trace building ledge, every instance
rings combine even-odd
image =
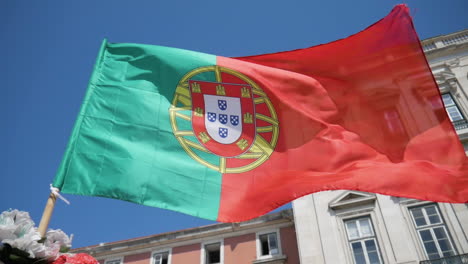
[[[268,258],[254,260],[252,263],[255,264],[285,264],[287,259],[287,256],[285,255],[278,255],[280,256],[275,256]]]
[[[107,258],[114,255],[125,255],[134,254],[151,251],[153,248],[164,247],[171,247],[203,242],[210,238],[222,235],[226,237],[239,235],[251,232],[256,229],[266,226],[279,225],[293,225],[294,221],[292,209],[285,209],[285,210],[268,214],[248,221],[237,223],[218,223],[210,225],[148,236],[126,240],[107,243],[103,243],[99,245],[85,247],[70,250],[73,253],[80,253],[84,252],[89,254],[98,259]]]

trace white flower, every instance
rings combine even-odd
[[[0,215],[0,241],[2,241],[5,239],[13,239],[17,237],[14,233],[16,226],[14,223],[14,215],[11,211],[6,211],[1,214]]]
[[[31,258],[42,257],[46,256],[45,255],[46,248],[45,248],[44,244],[37,242],[40,240],[40,236],[38,232],[31,232],[27,234],[20,238],[12,239],[6,239],[2,241],[2,243],[9,244],[11,247],[19,249],[28,253]]]
[[[29,215],[29,213],[16,210],[10,210],[0,214],[0,242],[29,253],[30,258],[50,258],[55,259],[59,254],[61,249],[67,249],[71,248],[71,239],[61,230],[50,230],[46,233],[46,237],[44,241],[40,243],[41,237]]]
[[[49,230],[46,235],[46,239],[44,243],[46,247],[46,255],[49,256],[57,256],[61,249],[65,248],[67,249],[71,248],[71,240],[62,230],[58,229],[56,230]]]
[[[24,236],[30,232],[35,232],[34,227],[34,222],[30,219],[29,213],[16,210],[12,210],[10,211],[6,211],[0,214],[0,241],[7,239],[11,239],[20,238]]]

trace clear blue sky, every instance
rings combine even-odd
[[[170,46],[225,56],[240,56],[267,53],[301,48],[329,42],[357,33],[386,15],[399,2],[392,0],[330,0],[326,1],[304,0],[278,1],[274,0],[202,1],[159,0],[43,1],[0,0],[0,48],[2,60],[0,67],[1,92],[0,115],[0,212],[10,208],[28,211],[38,225],[49,191],[49,186],[59,165],[81,103],[101,41],[105,37],[111,42],[130,42]],[[65,195],[73,204],[68,206],[58,200],[50,226],[64,230],[68,234],[75,234],[73,246],[80,247],[209,224],[209,221],[173,212],[111,199]],[[468,28],[468,0],[437,1],[425,0],[408,0],[408,4],[412,11],[417,31],[421,39],[454,32]]]

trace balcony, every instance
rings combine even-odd
[[[460,130],[463,129],[468,128],[468,122],[464,119],[461,120],[453,121],[453,125],[456,130]]]
[[[468,264],[468,254],[463,254],[461,255],[446,257],[438,259],[421,261],[419,264]]]

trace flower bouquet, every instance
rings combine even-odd
[[[41,237],[28,213],[16,210],[9,210],[0,214],[0,263],[11,264],[27,264],[31,263],[40,264],[99,264],[92,256],[83,253],[75,254],[69,254],[67,253],[71,247],[71,238],[59,229],[55,230],[49,229],[43,239]]]

